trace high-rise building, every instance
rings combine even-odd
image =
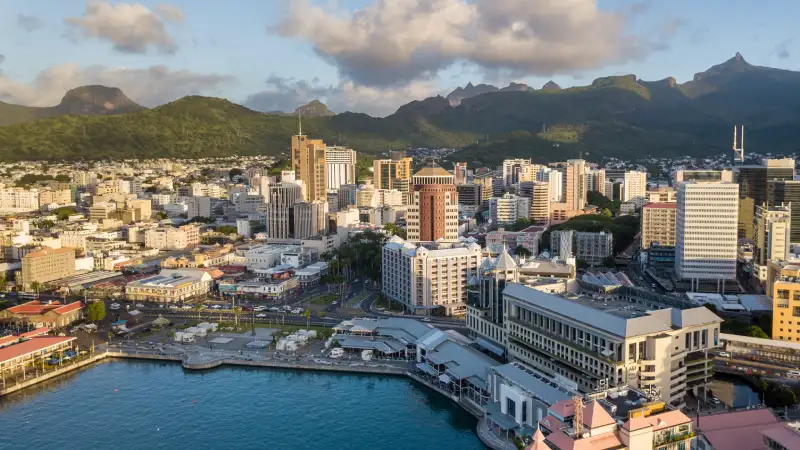
[[[294,204],[303,200],[301,186],[297,184],[289,182],[281,182],[281,183],[270,186],[270,200],[267,204],[266,209],[266,234],[271,239],[287,239],[291,237],[293,233],[294,217]]]
[[[481,184],[461,184],[456,186],[459,204],[471,206],[479,206],[483,203],[482,188]]]
[[[458,186],[467,183],[467,177],[468,173],[467,162],[456,162],[454,165],[454,172],[453,170],[455,184]]]
[[[586,168],[585,161],[581,159],[576,159],[572,160],[568,160],[565,169],[565,203],[567,203],[569,209],[574,210],[582,209],[586,207]]]
[[[784,204],[785,205],[790,205],[791,209],[791,222],[794,224],[800,224],[800,180],[784,181],[774,181],[768,181],[767,203],[771,206]],[[791,227],[790,234],[790,243],[800,243],[800,225]]]
[[[490,217],[493,224],[502,226],[514,224],[518,219],[528,218],[530,216],[531,204],[531,198],[518,196],[510,193],[506,193],[501,197],[494,197],[489,200],[489,205]]]
[[[647,181],[646,183],[647,173],[639,171],[626,171],[623,180],[623,197],[622,202],[632,202],[637,204],[640,208],[646,201]]]
[[[642,209],[641,243],[642,249],[647,249],[656,242],[660,247],[668,246],[675,246],[676,225],[677,215],[676,203],[649,203],[644,205]]]
[[[21,285],[23,289],[28,290],[34,288],[34,283],[38,284],[40,290],[42,284],[62,278],[74,275],[76,271],[75,260],[75,251],[71,248],[63,248],[55,249],[47,247],[31,252],[22,257],[21,266]]]
[[[356,207],[370,207],[375,208],[378,204],[378,198],[376,188],[372,185],[364,185],[357,190],[356,197]]]
[[[441,249],[429,249],[395,236],[382,248],[382,291],[385,296],[404,305],[406,310],[425,314],[462,315],[466,313],[469,280],[476,275],[482,260],[482,251],[480,246],[474,243],[461,247]]]
[[[411,178],[412,163],[413,159],[409,157],[404,157],[400,159],[375,159],[373,162],[373,184],[379,189],[389,189],[396,188],[394,184],[395,180],[407,179]]]
[[[556,230],[551,233],[551,251],[553,255],[556,255],[560,258],[565,260],[574,257],[573,245],[575,230]]]
[[[378,189],[377,192],[377,197],[378,205],[383,206],[398,206],[403,205],[404,199],[404,194],[400,191],[396,189]]]
[[[685,181],[712,182],[734,182],[733,171],[727,170],[699,169],[693,170],[679,170],[675,172],[674,186],[676,186]]]
[[[292,149],[292,169],[295,173],[296,179],[302,181],[305,185],[306,189],[305,196],[306,201],[327,201],[327,186],[326,147],[323,141],[319,139],[310,139],[301,133],[292,137],[291,141]]]
[[[716,281],[719,289],[723,280],[736,280],[737,246],[738,185],[727,181],[684,181],[678,185],[676,234],[675,272],[678,279],[691,281],[693,291],[699,288],[700,280]]]
[[[598,266],[603,265],[605,259],[613,256],[613,235],[609,232],[600,231],[602,232],[575,232],[575,256],[577,260],[580,260],[592,266]]]
[[[768,181],[789,181],[793,179],[795,171],[795,162],[791,157],[781,159],[763,159],[761,165],[747,165],[734,167],[734,179],[739,185],[739,209],[738,230],[740,238],[753,239],[754,235],[753,227],[756,208],[768,202]]]
[[[336,190],[343,185],[357,183],[357,172],[356,174],[357,155],[354,150],[342,147],[334,146],[325,148],[326,179],[327,181],[327,189],[332,190]]]
[[[587,170],[586,176],[587,188],[586,186],[587,191],[594,191],[599,193],[605,196],[606,176],[605,169],[594,169],[592,170]]]
[[[756,206],[755,233],[753,256],[753,268],[761,283],[766,283],[768,268],[768,262],[772,260],[789,260],[790,252],[791,206]]]
[[[550,198],[552,202],[559,203],[563,202],[563,175],[561,171],[555,170],[544,167],[539,170],[537,174],[537,181],[549,182]]]
[[[515,186],[520,181],[519,177],[523,167],[529,166],[532,164],[530,159],[507,159],[503,161],[502,170],[503,186]]]
[[[800,302],[796,299],[800,298],[800,268],[791,262],[783,261],[769,261],[768,266],[767,293],[771,296],[773,306],[772,339],[796,342],[800,341],[800,322],[798,322],[800,315]]]
[[[676,192],[674,188],[670,187],[661,187],[646,191],[647,201],[649,203],[676,203]]]
[[[347,210],[349,206],[356,205],[357,201],[357,194],[358,186],[354,184],[341,185],[337,191],[337,211]]]
[[[327,202],[313,201],[315,202],[298,202],[294,204],[294,239],[308,239],[317,236],[327,234],[328,208]]]
[[[548,226],[550,218],[550,206],[551,202],[550,189],[550,183],[542,181],[524,181],[519,183],[519,195],[531,199],[530,219],[537,225]]]
[[[470,300],[467,310],[467,325],[471,332],[501,349],[506,346],[504,325],[503,292],[507,284],[519,281],[519,270],[517,264],[504,246],[502,251],[495,260],[487,258],[483,260],[477,274],[470,282],[471,296],[475,295]]]
[[[414,188],[412,195],[412,201],[408,208],[406,219],[407,223],[407,234],[409,242],[432,242],[442,240],[446,242],[454,242],[458,240],[458,196],[455,184],[453,182],[453,175],[440,167],[428,167],[422,169],[414,175],[412,181]]]
[[[494,192],[493,185],[493,177],[490,173],[483,174],[474,176],[474,183],[481,186],[481,196],[482,202],[486,202],[494,196],[493,193]]]

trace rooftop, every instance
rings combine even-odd
[[[716,450],[760,450],[764,448],[764,444],[761,432],[781,423],[769,409],[755,409],[757,410],[742,411],[702,416],[693,418],[694,428],[699,435],[703,435]]]
[[[67,304],[63,304],[58,301],[50,302],[35,300],[6,309],[10,312],[16,315],[40,315],[52,312],[59,315],[68,313],[80,309],[81,305],[79,301],[74,302]]]
[[[70,336],[61,337],[57,336],[49,336],[45,337],[37,337],[6,347],[0,349],[0,364],[16,358],[24,356],[28,356],[42,351],[56,345],[61,344],[75,340],[77,338]]]
[[[174,269],[170,270],[164,269],[159,274],[128,283],[128,287],[152,287],[175,288],[195,283],[200,282],[205,278],[210,280],[213,277],[205,271],[200,269]]]
[[[451,177],[453,176],[450,172],[440,167],[436,166],[434,167],[426,167],[421,169],[413,175],[414,177],[437,176],[447,176]]]
[[[33,252],[28,253],[24,258],[30,259],[48,256],[52,255],[65,254],[71,253],[74,254],[74,250],[71,248],[63,248],[55,249],[47,247],[43,248]]]
[[[644,205],[643,208],[654,209],[676,209],[676,203],[658,202],[654,203],[649,203]]]

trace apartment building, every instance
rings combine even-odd
[[[642,207],[641,222],[641,244],[643,249],[648,249],[653,243],[657,243],[661,246],[675,246],[676,238],[675,240],[677,214],[676,203],[648,203]]]
[[[490,173],[483,174],[474,176],[473,182],[481,187],[481,202],[486,202],[494,196],[493,177]]]
[[[467,183],[468,171],[468,162],[455,162],[453,171],[454,177],[454,181],[457,186]]]
[[[519,196],[530,198],[530,218],[536,225],[547,226],[550,220],[550,207],[551,203],[550,188],[550,183],[539,181],[525,181],[519,183]]]
[[[737,225],[739,205],[738,192],[738,185],[727,181],[704,181],[695,179],[679,183],[677,201],[675,272],[678,279],[691,281],[691,291],[697,290],[702,280],[717,282],[718,290],[722,280],[734,280],[736,276],[737,248]],[[713,178],[713,173],[704,175]]]
[[[502,175],[503,185],[507,187],[510,186],[516,186],[520,181],[520,175],[524,168],[532,166],[532,163],[530,159],[507,159],[503,161],[502,168]]]
[[[426,248],[394,236],[382,249],[382,291],[384,295],[404,305],[407,310],[419,314],[434,315],[466,315],[468,291],[468,282],[472,276],[476,275],[483,257],[481,247],[474,243],[464,247],[433,249]]]
[[[661,187],[653,189],[646,191],[647,203],[675,203],[677,200],[677,194],[675,189],[670,187]]]
[[[395,182],[398,180],[407,180],[412,178],[412,165],[413,159],[409,157],[405,157],[398,159],[377,159],[373,161],[373,184],[379,189],[389,189],[396,188]]]
[[[613,235],[609,232],[574,232],[575,242],[575,256],[577,260],[581,260],[592,266],[602,266],[606,258],[613,256]]]
[[[575,210],[579,210],[585,208],[587,203],[586,182],[586,162],[580,158],[575,160],[568,160],[564,172],[564,181],[565,185],[564,192],[564,202],[567,203],[568,209]]]
[[[772,260],[780,261],[790,259],[791,210],[791,206],[776,206],[768,207],[763,205],[756,207],[754,244],[752,265],[755,273],[762,284],[766,283],[768,262]]]
[[[92,221],[98,221],[110,218],[117,209],[115,202],[99,202],[92,205],[89,209],[89,219]]]
[[[642,389],[655,389],[663,401],[677,408],[683,407],[686,390],[706,385],[713,375],[713,357],[708,355],[708,350],[719,346],[719,330],[722,320],[705,307],[681,310],[672,308],[636,313],[589,299],[570,300],[515,283],[508,283],[504,291],[504,326],[506,335],[508,358],[518,360],[550,375],[559,375],[575,382],[582,391],[591,392],[600,387],[628,385]]]
[[[537,181],[546,182],[549,184],[550,198],[552,202],[559,203],[564,201],[563,197],[563,175],[561,171],[544,167],[539,170],[537,174]]]
[[[39,250],[31,252],[22,257],[21,276],[20,280],[23,289],[27,290],[31,289],[34,283],[42,284],[75,274],[75,251],[70,248],[65,248],[55,249],[46,247]]]
[[[590,191],[594,191],[599,193],[605,195],[606,178],[606,174],[605,169],[588,169],[586,175],[586,181],[587,185],[586,188],[587,192]]]
[[[490,199],[489,204],[490,217],[493,224],[501,226],[514,224],[517,220],[530,217],[531,206],[531,199],[527,197],[522,197],[511,193],[507,193],[500,197],[494,197]]]
[[[632,202],[641,207],[646,202],[647,180],[647,173],[639,171],[626,171],[623,180],[623,193],[622,202]]]
[[[189,242],[189,237],[186,230],[169,226],[167,227],[148,230],[144,233],[145,237],[145,247],[161,250],[178,250],[193,246]],[[196,239],[199,241],[199,231]]]
[[[0,190],[0,211],[17,212],[38,211],[40,208],[40,194],[38,189],[28,189],[17,187],[7,187]]]

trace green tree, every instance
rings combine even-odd
[[[216,228],[216,231],[223,234],[236,234],[238,231],[236,227],[235,226],[225,225],[221,225]]]
[[[762,391],[762,397],[766,406],[773,408],[781,408],[790,406],[794,406],[797,402],[797,397],[794,391],[788,386],[779,384],[772,381],[762,381],[761,383]]]
[[[42,288],[42,284],[41,283],[37,281],[32,281],[34,282],[30,283],[30,288],[32,292],[36,292],[36,293],[40,292]]]
[[[241,169],[237,168],[231,168],[229,172],[229,178],[232,182],[236,177],[243,175],[243,171]]]
[[[106,315],[105,303],[101,301],[96,301],[89,304],[86,308],[87,317],[93,322],[100,321],[104,319]]]
[[[390,234],[396,236],[400,237],[403,239],[407,239],[407,234],[406,230],[398,226],[394,223],[386,223],[384,226],[384,230]]]
[[[56,215],[59,221],[67,220],[69,216],[77,213],[77,210],[73,207],[67,206],[58,208],[53,211]]]
[[[603,208],[601,212],[602,215],[611,218],[609,217],[613,217],[613,213],[607,208]]]
[[[525,247],[521,245],[520,245],[516,247],[514,251],[517,256],[524,257],[528,258],[527,257],[531,256],[531,252]]]
[[[235,306],[232,308],[235,318],[235,323],[238,327],[240,318],[242,312],[242,308],[239,306]]]
[[[751,325],[748,329],[746,335],[750,337],[765,339],[769,339],[769,337],[759,326],[755,325]]]
[[[307,327],[310,327],[310,320],[311,314],[310,309],[306,308],[304,312],[304,316],[306,317],[307,321]]]
[[[2,292],[6,291],[8,284],[7,276],[4,274],[0,274],[0,292]]]
[[[60,174],[55,176],[55,181],[67,183],[71,181],[71,179],[69,175],[64,174]]]
[[[476,212],[474,216],[473,216],[478,224],[482,224],[486,222],[486,220],[484,216],[481,212]]]
[[[163,211],[160,211],[156,213],[156,218],[159,220],[163,220],[168,218],[168,217],[167,213]]]

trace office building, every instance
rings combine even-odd
[[[466,184],[467,182],[468,173],[467,162],[454,162],[454,168],[453,172],[454,176],[454,181],[457,186],[460,185]]]
[[[519,195],[525,197],[530,198],[531,202],[530,218],[535,225],[548,226],[550,219],[550,212],[551,198],[550,191],[551,183],[542,181],[525,181],[519,183]]]
[[[419,314],[454,315],[466,315],[468,291],[468,281],[476,275],[482,259],[482,251],[480,246],[474,243],[464,247],[429,249],[395,236],[382,248],[382,295],[402,304],[406,310]]]
[[[470,300],[468,305],[466,322],[471,334],[477,338],[476,342],[485,347],[499,349],[501,354],[507,343],[505,337],[503,301],[503,291],[508,283],[519,281],[519,273],[518,266],[504,246],[502,251],[494,261],[488,258],[484,259],[478,271],[477,277],[473,278],[470,283]]]
[[[576,259],[584,262],[592,266],[600,266],[604,264],[606,258],[613,257],[613,235],[609,232],[574,232],[575,242],[574,246]]]
[[[200,217],[209,218],[213,217],[212,206],[212,200],[210,197],[202,196],[194,196],[189,199],[187,206],[187,217],[189,218]]]
[[[116,203],[112,202],[99,202],[92,205],[89,209],[89,219],[92,221],[98,221],[110,218],[112,214],[116,211]]]
[[[389,189],[396,188],[395,183],[396,180],[406,180],[412,178],[411,172],[413,159],[409,157],[404,157],[400,159],[375,159],[373,163],[373,184],[379,189]]]
[[[768,191],[767,195],[768,199],[768,204],[771,206],[784,204],[785,205],[790,205],[791,209],[791,222],[795,224],[800,224],[800,208],[793,205],[800,205],[800,181],[793,180],[791,181],[768,181]],[[800,243],[800,226],[794,226],[790,231],[790,241],[793,243]]]
[[[504,187],[512,186],[516,186],[520,179],[520,174],[524,167],[530,167],[532,164],[530,159],[507,159],[503,161],[502,170],[502,178]]]
[[[337,191],[337,210],[346,210],[350,206],[356,205],[357,201],[357,194],[358,186],[355,184],[347,184],[339,187]]]
[[[679,170],[675,172],[674,186],[677,186],[686,181],[709,182],[734,182],[733,172],[729,170],[695,169],[697,170]]]
[[[209,272],[201,269],[164,269],[155,275],[127,283],[125,287],[126,299],[133,301],[150,301],[162,303],[173,303],[206,296],[214,286],[214,280]]]
[[[606,178],[606,174],[605,169],[589,169],[586,174],[587,191],[594,191],[599,193],[605,195]]]
[[[377,202],[378,206],[399,206],[404,204],[404,194],[400,191],[396,189],[380,189],[376,191]]]
[[[551,240],[550,245],[552,255],[557,256],[561,259],[566,260],[575,256],[573,249],[575,230],[555,230],[557,231],[552,231],[550,236]]]
[[[653,389],[666,404],[679,408],[685,406],[684,397],[688,390],[703,387],[712,379],[714,370],[713,356],[706,352],[719,346],[719,328],[722,320],[705,307],[681,310],[672,308],[649,311],[634,315],[623,309],[587,299],[570,300],[515,283],[509,283],[504,290],[504,311],[508,358],[520,361],[552,376],[558,375],[576,383],[581,391],[592,392],[605,386],[610,387],[628,385],[641,389]]]
[[[374,185],[368,184],[360,187],[356,194],[356,207],[367,207],[374,208],[379,204],[377,192]]]
[[[328,202],[313,201],[315,202],[298,202],[294,204],[294,239],[308,239],[312,237],[327,234],[328,222]]]
[[[74,275],[76,271],[75,260],[75,251],[71,248],[63,248],[55,249],[47,247],[31,252],[22,257],[21,266],[21,285],[24,290],[31,290],[37,283],[40,287],[45,283],[69,276]]]
[[[727,181],[683,181],[678,187],[677,204],[675,273],[678,280],[690,280],[692,291],[699,289],[699,283],[704,280],[717,282],[717,290],[724,289],[723,280],[736,280],[737,246],[738,185]]]
[[[483,187],[479,184],[462,184],[455,186],[458,194],[458,202],[460,205],[475,206],[480,206],[483,201]]]
[[[493,176],[489,173],[478,175],[474,176],[474,184],[481,186],[481,196],[482,202],[486,202],[494,196]]]
[[[266,233],[269,239],[287,239],[291,237],[293,232],[294,218],[294,203],[302,201],[302,189],[300,185],[290,182],[282,182],[278,184],[270,186],[270,199],[266,207]]]
[[[800,266],[783,261],[770,261],[769,265],[768,288],[767,292],[772,298],[773,308],[772,339],[785,341],[800,342]]]
[[[295,173],[296,179],[304,183],[306,190],[304,197],[305,201],[327,201],[327,183],[326,146],[322,140],[316,139],[310,139],[303,134],[301,129],[300,134],[292,136],[291,142],[292,150],[292,169]]]
[[[342,147],[333,146],[325,148],[326,180],[328,190],[336,190],[343,185],[357,183],[357,155],[354,150]]]
[[[640,208],[646,201],[647,181],[647,173],[639,171],[626,171],[623,180],[623,195],[622,202],[633,202]]]
[[[667,246],[675,246],[676,242],[676,230],[677,212],[676,203],[648,203],[643,206],[641,218],[641,245],[643,249],[647,249],[655,243],[662,247]]]
[[[734,172],[734,181],[739,184],[739,207],[738,230],[740,238],[753,239],[754,235],[753,227],[756,208],[768,202],[768,181],[792,181],[795,171],[795,162],[791,157],[781,159],[763,159],[761,165],[747,165],[735,167]]]
[[[754,273],[762,284],[766,283],[768,262],[772,260],[779,261],[790,259],[791,206],[774,206],[770,207],[763,205],[756,207],[755,230],[755,235],[753,253],[753,264]]]
[[[518,196],[510,193],[506,193],[501,197],[494,197],[489,200],[489,205],[490,217],[492,224],[501,226],[514,224],[519,219],[526,219],[530,216],[531,202],[530,198]]]
[[[454,242],[458,240],[458,196],[456,187],[453,183],[453,175],[440,167],[430,167],[422,169],[414,175],[412,181],[414,188],[412,195],[412,201],[408,208],[406,219],[407,225],[407,237],[410,242],[433,242],[437,241]]]
[[[549,186],[551,202],[560,203],[564,201],[563,196],[563,175],[561,171],[543,167],[537,172],[537,181],[548,182]]]
[[[674,188],[668,187],[661,187],[653,189],[646,191],[647,203],[674,203],[677,201],[676,192]]]
[[[570,210],[578,210],[586,207],[586,165],[584,160],[580,159],[568,160],[564,172],[564,184],[565,202]]]

